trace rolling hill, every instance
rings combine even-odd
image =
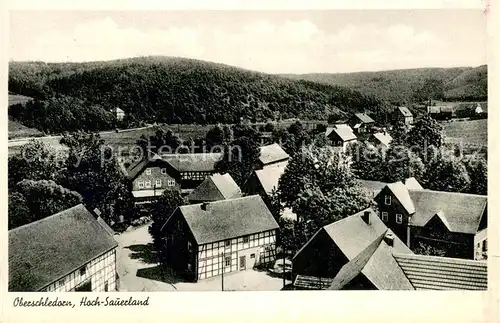
[[[382,100],[396,105],[413,103],[431,98],[431,99],[451,101],[487,101],[487,65],[477,67],[441,68],[425,68],[369,72],[346,73],[332,74],[327,73],[313,74],[292,74],[282,75],[291,79],[306,80],[331,85],[344,86],[366,94],[375,96]]]
[[[104,130],[117,126],[112,110],[118,106],[126,112],[125,126],[142,122],[160,122],[174,124],[236,123],[243,118],[252,121],[263,121],[280,118],[325,119],[332,113],[343,114],[370,109],[379,109],[383,102],[372,96],[341,86],[321,84],[305,80],[294,80],[280,76],[261,73],[225,65],[190,59],[167,57],[143,57],[103,62],[74,63],[13,62],[9,63],[9,92],[34,97],[35,101],[9,109],[9,115],[25,125],[50,133],[77,130]]]

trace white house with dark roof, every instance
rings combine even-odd
[[[116,251],[118,244],[113,237],[111,229],[102,221],[97,214],[90,212],[84,205],[80,204],[53,215],[17,228],[10,230],[8,234],[9,291],[40,292],[58,292],[81,291],[103,292],[117,290]]]
[[[480,260],[487,257],[487,196],[469,194],[416,189],[410,189],[401,182],[387,184],[375,198],[379,209],[381,218],[391,230],[395,232],[410,247],[414,248],[421,244],[433,246],[444,251],[448,257]]]
[[[339,147],[345,152],[349,144],[356,142],[357,138],[352,129],[347,125],[337,125],[333,127],[327,127],[325,134],[329,144],[334,147]]]
[[[260,169],[270,167],[279,167],[286,166],[290,157],[283,149],[279,144],[273,142],[273,144],[260,147],[259,166]]]
[[[216,173],[207,178],[192,192],[188,196],[189,202],[193,204],[197,203],[206,202],[210,202],[222,200],[225,200],[242,197],[242,193],[239,187],[233,179],[228,173],[223,175]]]
[[[375,121],[369,116],[365,113],[356,113],[351,117],[349,121],[349,125],[356,133],[360,133],[369,132],[374,125],[375,125]]]
[[[165,154],[161,156],[151,152],[149,156],[147,154],[143,159],[138,160],[127,168],[126,174],[129,181],[132,193],[137,203],[149,203],[157,197],[163,194],[164,190],[176,190],[185,195],[190,193],[208,177],[215,173],[215,165],[221,158],[223,154],[217,153],[179,154]]]
[[[279,226],[260,196],[256,195],[233,199],[181,206],[174,211],[162,228],[165,239],[167,265],[188,279],[195,281],[231,272],[250,269],[259,264],[269,263],[275,260],[276,237]]]

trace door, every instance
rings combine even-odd
[[[250,255],[250,257],[248,261],[248,268],[253,268],[255,266],[256,262],[257,255],[257,251],[253,251]]]
[[[246,256],[240,256],[240,270],[245,270],[246,268]]]

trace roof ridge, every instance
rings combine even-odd
[[[401,253],[395,252],[397,253],[393,253],[394,257],[408,258],[417,259],[424,259],[433,260],[437,262],[444,263],[442,262],[461,263],[469,263],[467,264],[482,266],[487,265],[487,261],[481,260],[476,260],[459,258],[449,257],[433,256],[429,255],[413,254],[409,254]]]
[[[244,199],[257,198],[261,196],[258,194],[253,194],[255,195],[251,195],[239,197],[227,200],[212,201],[207,203],[209,203],[211,204],[220,203],[228,203],[237,200]],[[190,204],[184,205],[179,206],[179,208],[187,208],[201,205],[204,203],[198,203],[194,204]],[[206,203],[208,202],[204,202]]]
[[[482,198],[487,199],[487,195],[473,194],[472,193],[456,192],[442,191],[426,189],[425,190],[417,189],[408,189],[408,191],[417,192],[433,193],[447,195],[460,195],[465,196],[478,197]]]
[[[28,227],[45,221],[46,220],[50,219],[72,209],[76,208],[80,206],[83,206],[86,211],[90,213],[90,211],[82,204],[84,203],[80,203],[78,204],[73,206],[53,214],[35,221],[26,224],[15,228],[8,231],[9,232],[13,232],[18,230],[19,229]]]

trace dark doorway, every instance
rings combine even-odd
[[[92,291],[91,281],[90,280],[82,284],[75,288],[75,292],[87,292]]]

